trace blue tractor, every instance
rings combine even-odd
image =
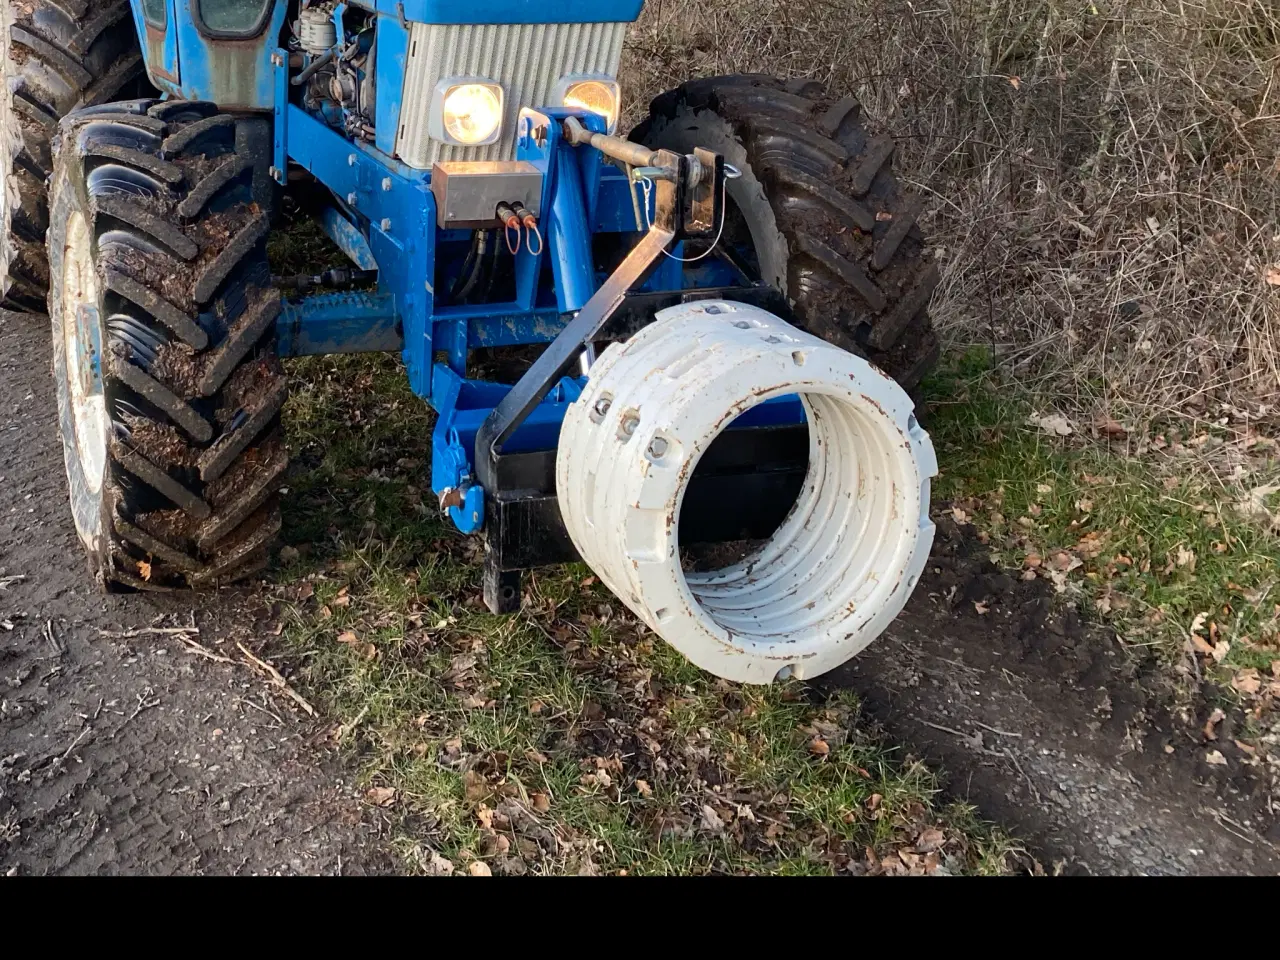
[[[830,98],[817,83],[742,76],[694,80],[653,100],[648,118],[623,138],[619,70],[627,28],[641,13],[642,0],[484,0],[471,4],[432,0],[3,0],[1,282],[7,307],[49,312],[72,513],[95,577],[108,590],[216,587],[262,569],[281,525],[278,500],[289,466],[280,420],[288,389],[281,358],[378,350],[400,354],[412,388],[435,411],[430,487],[459,532],[484,538],[484,597],[495,614],[519,609],[521,570],[583,558],[638,617],[701,666],[731,680],[758,682],[824,673],[868,644],[902,608],[925,564],[933,532],[927,513],[935,457],[908,395],[937,358],[927,305],[939,278],[915,221],[921,209],[894,181],[891,138],[869,134],[854,100]],[[311,213],[352,264],[301,284],[272,278],[265,248],[285,194]],[[738,555],[692,569],[684,546],[745,542]]]

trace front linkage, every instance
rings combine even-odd
[[[688,241],[715,241],[724,219],[727,180],[740,174],[721,157],[699,148],[687,156],[588,131],[577,119],[529,118],[544,125],[533,137],[549,142],[556,127],[561,151],[586,146],[629,166],[652,185],[653,206],[648,232],[485,419],[474,440],[478,488],[468,483],[442,491],[442,504],[483,509],[485,542],[484,597],[493,613],[513,613],[520,604],[520,576],[523,569],[579,559],[556,500],[555,449],[505,453],[506,443],[577,364],[586,369],[599,343],[626,340],[653,321],[661,310],[680,303],[725,299],[768,306],[785,312],[785,300],[761,282],[656,293],[636,293],[674,247]],[[690,495],[694,508],[684,529],[685,543],[763,538],[776,529],[799,490],[807,464],[807,426],[799,419],[791,424],[741,428],[727,433],[705,460]],[[718,482],[727,473],[730,483]]]

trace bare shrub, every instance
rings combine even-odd
[[[711,0],[699,3],[651,0],[629,46],[627,87],[634,116],[650,96],[687,78],[738,71],[819,78],[836,93],[858,95],[869,115],[900,140],[899,168],[932,205],[931,233],[946,276],[934,306],[940,329],[954,346],[988,345],[1042,396],[1078,416],[1114,415],[1138,425],[1177,417],[1274,427],[1280,420],[1280,287],[1266,283],[1268,266],[1280,264],[1280,4],[1266,0]]]

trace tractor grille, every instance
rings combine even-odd
[[[446,25],[414,23],[411,31],[397,147],[400,160],[412,167],[425,170],[440,161],[487,161],[515,159],[516,119],[521,107],[548,107],[557,81],[568,74],[618,74],[627,23],[500,25]],[[452,77],[479,77],[503,84],[506,98],[503,133],[500,141],[485,147],[466,147],[444,144],[428,137],[430,102],[439,80]]]

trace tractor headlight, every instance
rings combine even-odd
[[[620,89],[618,83],[611,78],[599,76],[569,76],[561,79],[557,89],[560,103],[566,107],[586,110],[597,114],[605,118],[608,133],[613,134],[616,130],[620,114]]]
[[[430,136],[440,141],[467,146],[484,146],[496,142],[501,135],[504,105],[504,93],[501,85],[487,81],[470,79],[445,79],[438,84],[433,99],[430,123]]]

